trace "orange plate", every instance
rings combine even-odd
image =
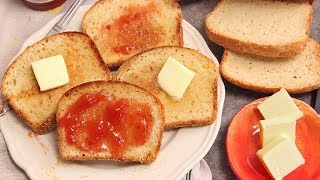
[[[260,136],[258,123],[263,117],[256,107],[265,99],[263,98],[255,101],[247,105],[235,115],[229,126],[226,138],[226,146],[229,163],[233,171],[239,179],[250,179],[259,180],[272,179],[256,155],[256,153],[261,147],[259,136]],[[299,100],[293,99],[303,113],[305,115],[297,121],[296,132],[296,144],[303,156],[306,162],[305,164],[301,166],[284,178],[286,180],[299,180],[297,179],[309,180],[320,179],[320,118],[316,112],[307,104]]]

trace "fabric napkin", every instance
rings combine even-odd
[[[191,171],[191,176],[190,180],[212,180],[212,174],[210,169],[208,165],[204,159],[202,159],[199,163],[195,165],[193,169]],[[188,178],[186,177],[187,175],[180,180],[187,180]]]

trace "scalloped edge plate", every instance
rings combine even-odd
[[[220,75],[218,76],[218,109],[216,121],[212,125],[195,128],[183,128],[166,132],[165,131],[160,152],[156,161],[150,164],[138,164],[107,161],[68,162],[60,159],[58,153],[56,139],[56,130],[45,135],[35,135],[19,118],[14,111],[10,111],[4,116],[0,118],[0,128],[8,148],[10,154],[15,163],[25,171],[28,176],[32,179],[99,179],[108,177],[110,179],[180,179],[202,159],[210,149],[216,139],[221,123],[221,117],[225,96],[225,88]],[[191,25],[183,19],[183,30],[185,46],[197,50],[210,58],[219,68],[219,63],[208,47],[205,41],[198,31]],[[38,31],[36,32],[26,40],[21,49],[11,62],[28,46],[44,38],[49,31],[53,26],[62,16],[62,13],[54,18]],[[92,5],[81,7],[67,27],[66,31],[81,31],[81,20],[84,14]]]

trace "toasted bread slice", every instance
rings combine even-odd
[[[55,35],[46,38],[26,48],[14,61],[9,67],[5,73],[2,82],[2,93],[19,116],[38,134],[45,134],[52,130],[56,127],[55,118],[56,107],[58,101],[64,92],[75,86],[89,81],[100,80],[109,80],[111,77],[110,72],[104,64],[98,51],[90,37],[82,33],[74,32],[68,32]],[[63,55],[66,65],[70,81],[66,85],[50,90],[41,92],[31,66],[31,62],[59,54]]]
[[[291,0],[285,1],[263,0],[222,0],[207,17],[205,22],[206,32],[210,40],[228,49],[239,52],[269,57],[292,57],[301,53],[303,50],[308,40],[310,26],[312,15],[312,8],[308,1],[297,1]]]
[[[59,152],[64,159],[71,160],[110,160],[131,161],[145,163],[150,163],[156,159],[161,144],[164,125],[164,113],[163,106],[157,98],[147,91],[135,85],[124,82],[100,81],[96,81],[83,84],[72,89],[65,93],[59,101],[57,110],[58,132],[58,136]],[[131,146],[123,152],[120,157],[116,157],[109,151],[96,152],[92,151],[86,151],[80,150],[73,145],[70,145],[66,140],[66,132],[64,127],[59,123],[59,119],[64,116],[70,106],[78,100],[80,96],[90,93],[101,93],[113,96],[117,99],[133,99],[138,100],[139,103],[148,103],[152,109],[152,114],[154,121],[150,132],[150,136],[144,144],[140,146]]]
[[[207,125],[213,123],[216,117],[217,107],[217,83],[218,71],[216,65],[210,59],[196,51],[191,49],[179,47],[159,47],[148,51],[146,51],[135,56],[130,59],[121,66],[114,76],[114,80],[124,81],[132,83],[145,88],[159,98],[165,109],[165,128],[171,128]],[[166,94],[157,84],[157,77],[161,69],[169,56],[174,58],[196,74],[195,75],[191,83],[187,89],[182,99],[178,101]]]
[[[290,58],[270,58],[239,53],[226,50],[225,49],[220,68],[220,71],[223,77],[235,85],[252,90],[267,93],[273,93],[278,91],[282,88],[284,88],[291,94],[301,93],[311,91],[320,87],[320,49],[319,44],[310,38],[305,49],[300,55]]]
[[[89,35],[95,42],[107,66],[114,69],[122,64],[126,60],[136,54],[149,49],[160,46],[183,46],[182,23],[182,14],[179,4],[174,0],[100,0],[90,8],[83,18],[82,25],[83,31]]]

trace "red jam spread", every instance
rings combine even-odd
[[[143,145],[149,138],[154,121],[151,106],[147,103],[141,103],[134,99],[117,99],[113,96],[107,95],[103,93],[91,93],[82,95],[74,104],[70,106],[64,116],[58,120],[59,128],[63,127],[66,133],[65,137],[68,144],[74,146],[81,151],[100,152],[108,151],[115,157],[120,157],[124,151],[131,147]]]
[[[114,52],[123,54],[127,55],[131,53],[136,50],[145,50],[150,47],[156,46],[161,40],[161,34],[163,34],[163,28],[157,26],[154,22],[153,15],[158,12],[157,8],[158,6],[156,2],[152,2],[144,6],[134,5],[130,5],[127,7],[125,7],[120,17],[114,20],[112,24],[105,23],[102,27],[103,37],[107,38],[106,45],[111,48]]]

